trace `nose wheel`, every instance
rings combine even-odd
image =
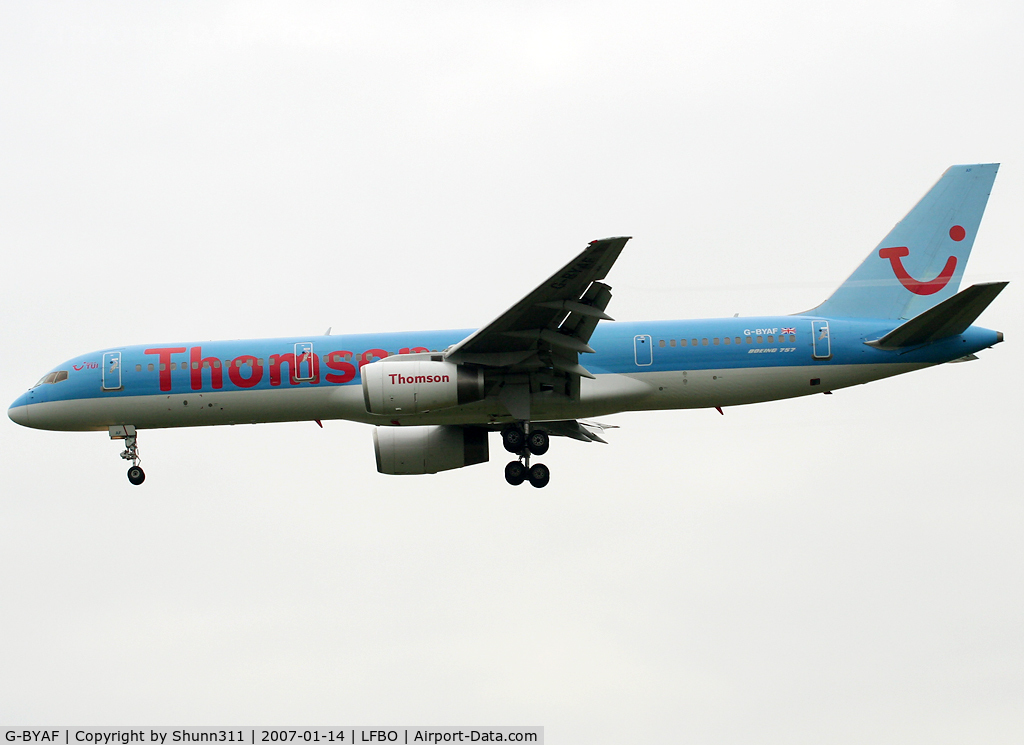
[[[501,432],[503,445],[507,451],[518,455],[519,459],[508,463],[505,468],[505,479],[510,485],[517,486],[527,481],[536,488],[542,488],[548,484],[550,479],[550,472],[547,466],[540,463],[530,464],[530,455],[543,455],[549,449],[549,435],[543,430],[528,430],[529,424],[524,421],[523,426],[516,424],[507,425]]]

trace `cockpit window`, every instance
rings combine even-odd
[[[58,383],[68,379],[68,371],[63,370],[49,373],[39,380],[34,387],[45,384]]]

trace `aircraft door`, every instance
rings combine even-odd
[[[648,335],[636,335],[634,338],[634,344],[635,362],[637,366],[648,366],[652,364],[653,360],[653,350],[652,337]]]
[[[313,344],[310,342],[301,342],[294,345],[294,350],[296,362],[294,378],[298,381],[308,381],[314,379]]]
[[[102,389],[107,391],[118,390],[122,389],[121,374],[121,352],[108,352],[103,354],[102,369]]]
[[[816,320],[812,322],[812,355],[814,359],[821,360],[826,360],[831,358],[831,352],[829,326],[827,321]]]

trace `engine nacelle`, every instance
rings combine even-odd
[[[380,426],[374,428],[373,437],[378,472],[391,475],[405,475],[435,473],[485,462],[489,459],[487,429],[449,425],[396,427]]]
[[[385,359],[362,366],[361,375],[365,406],[368,412],[380,415],[405,415],[452,407],[484,399],[483,370],[470,368],[441,360],[427,359]]]

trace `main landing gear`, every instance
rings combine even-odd
[[[130,425],[110,426],[109,431],[110,438],[124,440],[125,450],[119,455],[122,459],[131,461],[132,465],[127,472],[128,481],[134,485],[141,485],[145,479],[145,474],[140,465],[141,460],[137,443],[137,435],[135,427]]]
[[[511,424],[502,429],[502,442],[506,451],[518,455],[519,459],[508,463],[505,468],[505,478],[510,485],[517,486],[528,480],[533,487],[540,488],[546,486],[550,479],[550,472],[547,466],[540,463],[530,464],[530,455],[541,456],[549,449],[549,435],[542,430],[529,430],[529,422],[524,422],[522,427],[518,424]]]

